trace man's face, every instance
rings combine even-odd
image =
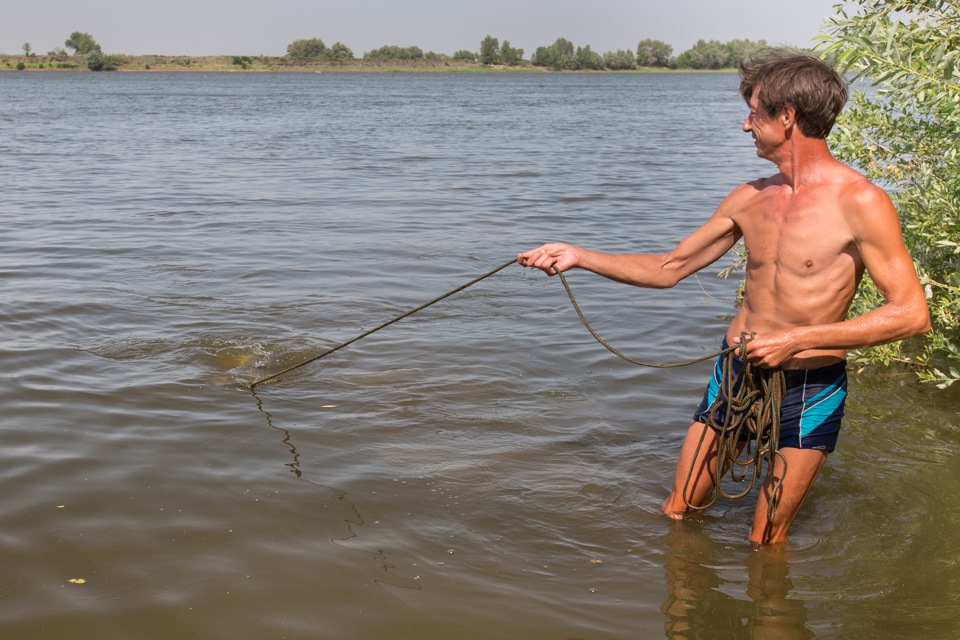
[[[754,138],[758,156],[769,160],[772,159],[770,155],[777,144],[782,141],[778,136],[782,136],[782,131],[777,130],[778,121],[759,105],[759,96],[760,86],[754,89],[748,105],[750,110],[743,124],[743,130],[751,134]]]

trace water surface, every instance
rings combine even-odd
[[[321,353],[475,277],[542,241],[563,239],[610,251],[663,251],[701,223],[733,185],[772,172],[739,128],[745,112],[733,75],[123,74],[0,74],[0,216],[0,391],[0,629],[10,638],[525,638],[956,638],[960,576],[952,550],[960,543],[957,395],[918,388],[907,377],[854,379],[841,442],[799,517],[786,553],[757,552],[746,543],[753,500],[723,503],[696,522],[668,522],[657,511],[672,478],[675,454],[711,364],[672,370],[643,369],[618,360],[590,338],[575,316],[558,281],[513,267],[320,361],[250,391],[238,385],[244,373],[274,372]],[[576,272],[569,279],[597,331],[630,356],[653,361],[678,361],[714,351],[730,316],[735,282],[714,279],[715,268],[668,291],[636,290]]]

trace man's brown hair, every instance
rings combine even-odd
[[[797,126],[804,135],[814,138],[826,138],[847,99],[847,83],[837,72],[820,60],[812,56],[785,50],[768,50],[749,60],[741,61],[739,69],[741,79],[740,93],[748,104],[756,87],[760,87],[759,104],[769,115],[777,115],[786,104],[795,108]]]

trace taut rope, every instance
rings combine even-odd
[[[327,356],[363,338],[388,326],[418,312],[487,278],[515,263],[515,258],[464,284],[415,308],[391,319],[357,336],[322,353],[276,373],[260,379],[250,384],[250,390],[263,383],[280,377],[290,372]]]

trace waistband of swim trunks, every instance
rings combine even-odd
[[[842,372],[846,370],[847,362],[848,361],[844,360],[839,362],[821,367],[810,369],[784,369],[782,370],[786,378],[790,379],[809,374],[813,372],[826,375],[835,372],[837,376]],[[738,356],[735,350],[732,355],[735,361],[739,366],[746,362]],[[722,349],[725,350],[730,346],[725,336],[722,342]]]

